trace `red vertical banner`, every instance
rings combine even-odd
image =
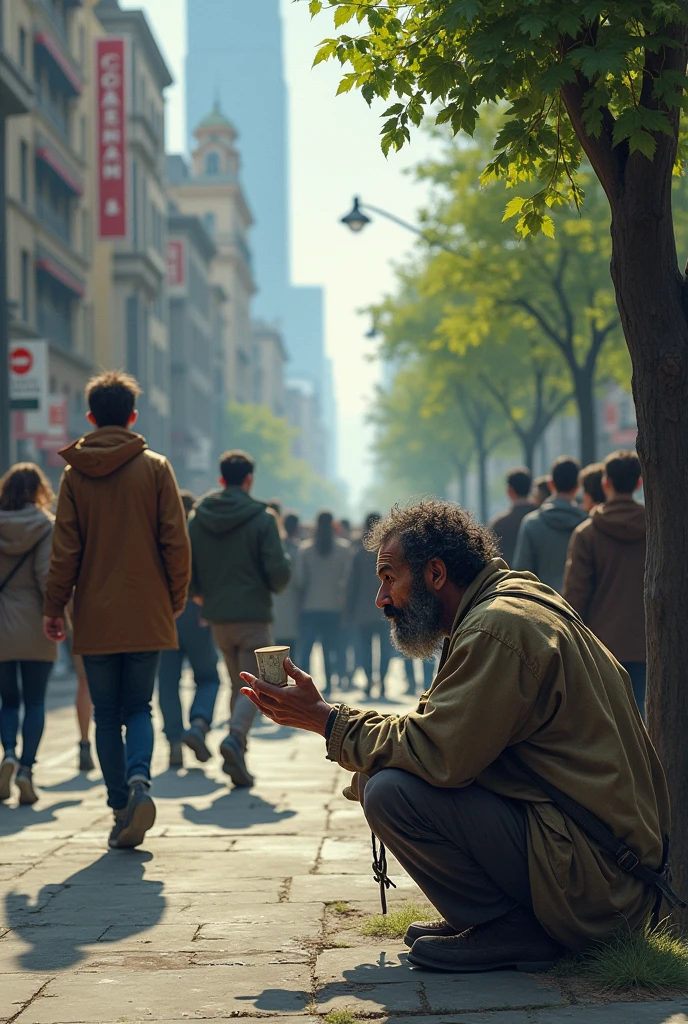
[[[100,239],[121,239],[127,237],[127,163],[126,142],[127,120],[126,98],[127,40],[122,37],[107,37],[96,39],[96,98],[98,201],[98,233]]]
[[[177,240],[169,240],[167,243],[167,283],[170,288],[177,288],[185,285],[186,281],[185,266],[185,249],[183,241]]]

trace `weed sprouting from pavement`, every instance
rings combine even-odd
[[[552,968],[552,974],[562,980],[578,976],[585,977],[601,985],[605,990],[614,991],[633,989],[655,992],[676,989],[688,989],[688,942],[675,934],[665,922],[653,930],[648,928],[643,932],[633,932],[629,929],[622,930],[609,941],[565,958]]]
[[[411,924],[418,920],[427,920],[437,916],[436,912],[430,905],[411,902],[402,905],[397,909],[390,912],[386,915],[378,914],[372,916],[363,923],[360,930],[363,935],[375,937],[402,938]]]

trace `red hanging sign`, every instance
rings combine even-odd
[[[126,142],[127,118],[125,85],[126,75],[127,40],[121,36],[96,39],[96,70],[98,182],[99,220],[99,238],[104,239],[121,239],[127,237],[127,165]]]

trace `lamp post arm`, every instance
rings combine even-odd
[[[385,210],[367,203],[359,202],[360,208],[382,216],[422,238],[428,245],[437,247],[455,256],[461,255],[457,250],[437,240],[430,238],[425,231],[412,224]]]

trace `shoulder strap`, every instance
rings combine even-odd
[[[688,904],[673,891],[668,881],[668,836],[664,840],[664,854],[662,866],[659,872],[645,866],[625,843],[617,839],[610,828],[594,814],[555,786],[529,766],[510,748],[503,753],[548,796],[552,803],[566,815],[590,838],[612,857],[621,869],[633,875],[657,892],[658,901],[654,912],[657,917],[662,897],[671,908],[685,909]],[[504,590],[484,596],[476,605],[496,596],[518,598],[533,601],[548,608],[557,614],[588,630],[581,617],[570,607],[563,608],[537,595],[519,590]]]
[[[36,543],[36,544],[22,555],[8,575],[0,583],[0,591],[1,593],[19,571],[28,559],[36,550],[39,545],[45,538],[49,534],[45,533]]]

